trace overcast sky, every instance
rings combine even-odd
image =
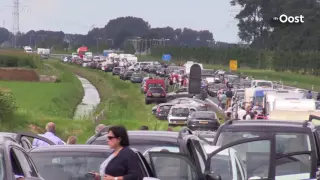
[[[210,30],[213,34],[215,40],[227,42],[239,42],[237,23],[234,17],[239,12],[239,7],[232,7],[228,0],[198,0],[200,1],[191,0],[102,0],[21,0],[20,5],[20,31],[26,32],[32,29],[37,30],[44,29],[42,30],[62,31],[69,33],[73,33],[86,34],[93,26],[98,27],[103,27],[112,19],[123,16],[133,16],[142,18],[146,21],[153,27],[159,27],[170,26],[174,28],[182,28],[186,27],[197,30]],[[12,16],[13,0],[0,0],[0,26],[4,26],[11,31],[13,18]]]

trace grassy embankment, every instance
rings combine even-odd
[[[64,64],[63,66],[67,68],[71,71],[87,79],[98,89],[101,99],[101,103],[98,108],[97,113],[104,110],[106,117],[100,122],[109,125],[121,124],[132,130],[137,129],[142,126],[145,125],[154,130],[167,130],[168,125],[167,121],[161,121],[157,120],[151,112],[151,108],[155,105],[145,105],[144,100],[144,95],[140,91],[139,84],[133,84],[129,81],[124,81],[120,80],[118,76],[113,76],[109,73],[104,73],[106,72],[81,67],[74,65],[70,65]],[[178,127],[174,129],[179,129]]]
[[[315,91],[320,91],[320,77],[309,75],[305,75],[297,74],[289,72],[276,72],[272,70],[258,69],[243,68],[239,68],[238,71],[239,72],[249,76],[253,76],[256,79],[262,79],[276,81],[282,81],[285,85],[292,86],[305,89],[310,89],[310,91],[313,85]],[[220,65],[208,64],[203,64],[204,68],[219,69],[223,69],[227,70],[230,68],[225,66]],[[162,59],[149,56],[141,56],[140,58],[144,60],[153,60],[162,61],[160,60]],[[173,62],[178,62],[180,61],[175,61],[173,58]]]
[[[31,131],[37,133],[42,133],[47,122],[52,121],[56,123],[57,127],[57,134],[65,140],[66,140],[69,135],[77,135],[82,142],[93,133],[94,126],[91,121],[75,121],[72,119],[76,106],[81,102],[83,94],[83,90],[80,82],[75,75],[66,69],[57,62],[46,62],[44,63],[36,57],[31,57],[24,54],[15,53],[14,55],[7,52],[0,52],[0,65],[5,66],[5,61],[18,62],[19,65],[10,64],[6,66],[32,68],[41,74],[58,76],[61,81],[56,83],[44,82],[31,82],[9,81],[0,81],[0,87],[12,92],[15,100],[17,108],[12,117],[4,119],[2,119],[0,127],[1,131],[10,131],[14,132],[21,131]]]

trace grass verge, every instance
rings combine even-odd
[[[36,70],[42,74],[56,75],[60,78],[61,82],[57,83],[41,82],[27,82],[7,81],[3,81],[0,83],[0,87],[8,89],[12,91],[16,101],[18,108],[13,117],[2,121],[0,129],[3,131],[32,131],[36,133],[43,133],[45,125],[50,121],[55,122],[57,126],[57,133],[62,139],[66,140],[69,135],[74,135],[78,136],[81,142],[84,142],[88,136],[92,135],[94,127],[90,121],[76,121],[72,119],[76,106],[81,102],[83,95],[83,89],[80,82],[73,73],[72,73],[58,62],[47,61],[41,69]]]
[[[89,80],[98,90],[100,95],[101,103],[97,109],[97,113],[104,109],[106,116],[100,123],[103,123],[109,125],[113,125],[117,124],[124,125],[127,129],[132,130],[136,130],[140,127],[144,125],[148,126],[150,130],[168,130],[168,125],[167,121],[163,121],[157,120],[151,112],[151,108],[155,105],[145,105],[144,99],[144,95],[140,91],[139,84],[134,84],[129,81],[124,81],[120,80],[118,76],[113,76],[109,73],[104,73],[106,72],[90,69],[84,68],[77,66],[64,64],[64,66],[69,69],[76,74]],[[179,130],[179,127],[173,129]]]

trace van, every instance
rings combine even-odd
[[[154,62],[138,62],[132,65],[127,69],[136,71],[140,69],[141,71],[143,67],[149,66],[154,64]]]
[[[272,89],[274,89],[273,82],[264,80],[252,80],[251,85],[251,87],[255,87],[253,88],[258,87]]]
[[[146,82],[143,88],[144,89],[144,93],[146,93],[150,87],[157,87],[161,86],[163,89],[167,89],[165,87],[165,81],[162,79],[149,79],[147,80],[146,81]]]
[[[274,102],[274,110],[277,111],[315,111],[316,109],[316,107],[315,100],[311,99],[304,99],[292,100],[284,99],[286,100],[280,99],[276,99]]]

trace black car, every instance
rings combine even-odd
[[[205,130],[216,131],[219,127],[220,125],[219,120],[215,112],[211,111],[196,111],[191,114],[187,121],[187,127],[192,130]]]
[[[121,67],[114,67],[112,71],[112,75],[120,75],[120,73],[123,68]]]
[[[143,81],[143,77],[145,77],[140,73],[133,73],[130,79],[132,83],[141,83]]]
[[[115,67],[115,64],[106,64],[104,68],[104,71],[107,72],[112,72],[114,67]]]
[[[167,120],[167,117],[170,110],[172,106],[176,105],[172,103],[162,103],[158,105],[156,110],[155,114],[157,118],[157,119],[162,120]]]
[[[260,164],[260,166],[250,166],[248,170],[248,176],[253,175],[257,171],[262,170],[261,165],[269,161],[264,158],[268,156],[265,150],[273,146],[275,153],[271,170],[275,171],[274,176],[293,178],[297,176],[301,179],[306,179],[315,178],[318,169],[319,155],[319,132],[320,128],[318,129],[309,121],[291,121],[261,120],[245,120],[241,121],[231,120],[220,126],[216,134],[212,144],[220,146],[241,140],[248,140],[252,138],[258,138],[269,137],[274,139],[275,144],[256,143],[249,147],[247,146],[240,146],[235,149],[242,158],[247,157],[246,164]],[[258,158],[258,154],[260,154],[260,158]],[[248,154],[251,157],[248,159]]]
[[[126,71],[122,74],[120,74],[120,79],[125,80],[130,80],[134,72],[135,71]]]
[[[145,104],[149,104],[155,102],[161,103],[165,103],[166,101],[166,91],[161,87],[150,87],[145,96]]]

